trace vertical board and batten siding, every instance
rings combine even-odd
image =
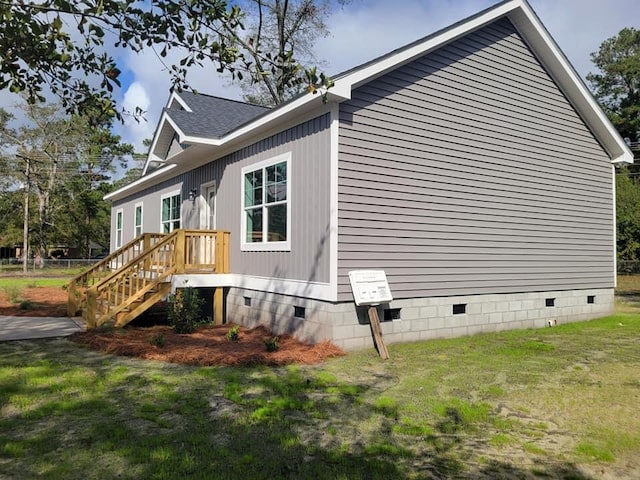
[[[115,202],[112,207],[112,218],[120,207],[124,209],[125,229],[124,244],[133,238],[134,210],[136,203],[143,201],[144,232],[160,232],[160,199],[162,194],[180,189],[182,196],[182,226],[186,228],[200,228],[200,208],[204,208],[204,199],[200,198],[194,203],[188,200],[189,192],[195,188],[201,195],[201,185],[215,180],[217,186],[216,207],[216,225],[218,229],[230,231],[230,263],[231,273],[253,276],[325,283],[329,283],[329,239],[330,143],[329,114],[325,114],[252,144],[220,159],[179,175],[172,179],[121,201]],[[241,172],[242,168],[287,152],[291,152],[290,172],[289,179],[292,189],[290,203],[292,224],[291,231],[291,252],[242,252],[240,248],[241,196]],[[112,220],[112,239],[115,235],[115,220]]]
[[[348,271],[355,269],[385,269],[395,298],[406,298],[614,287],[612,188],[610,159],[507,19],[502,19],[355,89],[350,100],[340,105],[339,166],[339,246],[338,291],[340,300],[351,300]]]
[[[231,231],[230,266],[232,273],[272,278],[329,283],[330,169],[330,115],[327,113],[247,147],[225,158],[222,176],[218,182],[217,203],[217,228]],[[291,183],[291,252],[244,252],[240,250],[241,193],[241,172],[242,168],[291,151],[289,179]]]
[[[110,247],[112,252],[115,248],[115,212],[121,208],[123,211],[123,245],[124,245],[135,238],[135,205],[142,203],[143,209],[143,232],[154,233],[161,231],[161,198],[166,194],[174,192],[180,192],[182,200],[188,197],[188,190],[183,191],[183,183],[181,178],[174,178],[148,188],[137,194],[124,199],[113,202],[111,210],[111,236]]]

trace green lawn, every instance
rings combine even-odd
[[[50,277],[27,277],[16,276],[12,277],[0,277],[0,290],[13,289],[18,289],[20,290],[25,288],[40,287],[62,287],[67,285],[72,277],[70,276]]]
[[[362,351],[315,367],[199,368],[104,355],[83,348],[67,340],[0,343],[0,478],[103,479],[303,479],[564,478],[569,479],[640,478],[640,313],[634,297],[620,301],[620,314],[600,320],[540,329],[390,346],[390,360],[382,362],[373,350]]]

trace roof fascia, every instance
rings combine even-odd
[[[444,45],[486,25],[506,15],[516,7],[521,2],[507,1],[486,10],[467,20],[456,24],[422,40],[414,43],[409,47],[401,50],[394,54],[385,56],[378,60],[356,69],[335,81],[337,91],[341,93],[351,90],[405,64],[410,62]],[[333,86],[330,92],[335,89]]]
[[[148,167],[151,162],[162,158],[155,154],[155,150],[159,139],[162,133],[167,116],[165,111],[163,111],[158,122],[151,145],[150,146],[146,161],[142,171],[143,176],[147,174]],[[172,98],[174,94],[172,92],[170,98]]]
[[[166,166],[154,171],[148,175],[142,177],[104,196],[103,199],[107,201],[115,200],[121,197],[125,194],[129,195],[138,191],[141,190],[141,187],[145,187],[147,183],[154,179],[165,175],[178,166],[175,164],[167,164]]]
[[[157,125],[157,126],[149,152],[142,171],[142,176],[146,175],[150,163],[154,161],[162,161],[164,160],[154,153],[158,140],[161,135],[165,121],[169,118],[164,110]],[[166,108],[168,109],[174,101],[180,104],[188,113],[193,111],[177,92],[172,91],[166,104]],[[171,122],[173,128],[176,129],[175,124]]]
[[[157,143],[161,136],[167,124],[178,134],[179,141],[184,144],[186,138],[192,138],[186,136],[170,116],[167,111],[163,111],[159,121],[157,130],[146,161],[143,170],[143,176],[146,175],[149,164],[153,161],[166,161],[155,153]]]
[[[170,96],[166,106],[166,108],[170,108],[172,103],[175,101],[181,105],[185,110],[189,112],[193,112],[193,111],[189,106],[185,100],[180,96],[178,92],[174,91],[173,91]]]
[[[508,17],[532,50],[537,54],[539,60],[545,67],[547,71],[568,97],[575,108],[609,155],[613,164],[628,164],[633,163],[633,154],[619,134],[573,67],[558,46],[528,3],[523,0],[513,0],[517,7],[510,12]]]

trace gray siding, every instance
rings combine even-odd
[[[610,159],[508,21],[503,19],[385,75],[355,90],[351,99],[340,106],[339,181],[339,300],[351,300],[347,271],[365,268],[385,269],[395,298],[403,298],[612,287],[614,280],[612,193]]]
[[[142,200],[144,204],[144,231],[160,231],[160,195],[179,188],[183,194],[182,225],[186,228],[200,228],[200,208],[204,208],[203,199],[193,203],[188,200],[189,191],[195,188],[201,194],[201,185],[215,180],[217,185],[216,212],[216,228],[231,231],[230,264],[232,273],[263,277],[329,283],[329,231],[330,147],[329,114],[324,114],[314,119],[269,137],[210,163],[185,173],[123,201],[114,203],[112,211],[112,239],[115,231],[115,211],[119,208],[124,208],[125,228],[125,243],[133,237],[134,205]],[[292,196],[290,203],[292,218],[291,252],[244,252],[240,251],[241,191],[241,168],[264,160],[291,151],[291,168]]]
[[[111,213],[111,234],[110,247],[112,251],[115,249],[115,219],[117,210],[123,209],[123,245],[127,243],[133,239],[135,235],[135,221],[134,216],[136,204],[142,203],[143,207],[143,232],[152,233],[161,232],[161,199],[163,195],[176,191],[180,192],[183,200],[188,197],[188,190],[183,190],[183,180],[180,178],[175,178],[151,187],[136,195],[123,200],[113,202]]]

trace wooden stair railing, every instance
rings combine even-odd
[[[73,317],[86,308],[86,291],[88,287],[94,285],[111,272],[126,264],[166,236],[166,234],[158,233],[144,233],[113,252],[103,259],[94,264],[92,267],[71,279],[67,286],[68,296],[67,315]]]
[[[228,273],[228,256],[229,232],[221,231],[177,230],[164,236],[139,255],[97,282],[87,287],[86,294],[86,307],[83,315],[87,323],[87,328],[95,328],[111,320],[115,320],[115,326],[124,326],[167,295],[171,289],[171,275],[200,272],[205,273]]]

